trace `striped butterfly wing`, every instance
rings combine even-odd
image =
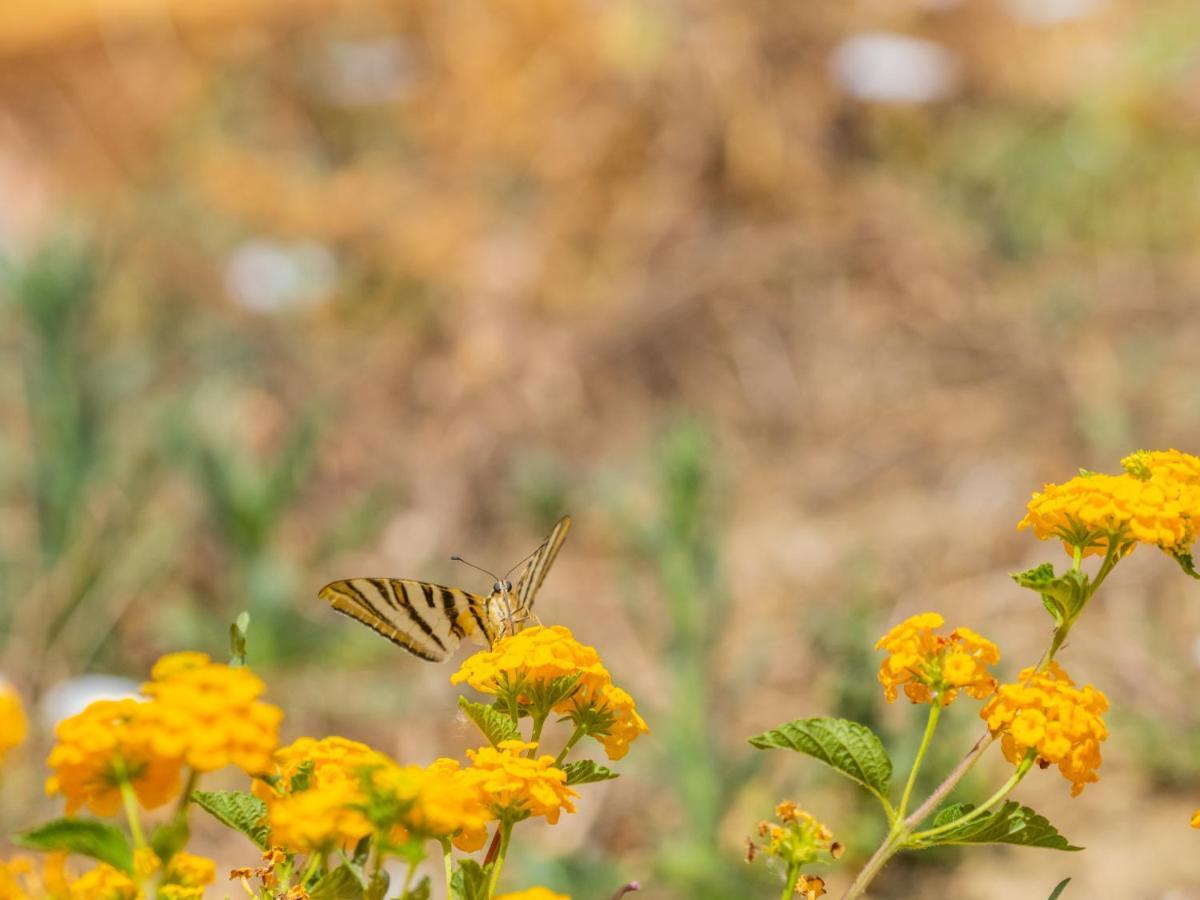
[[[456,649],[462,639],[469,636],[491,643],[495,638],[495,629],[488,619],[486,598],[469,592],[421,581],[384,578],[355,578],[329,583],[319,593],[334,609],[361,622],[419,658],[433,662],[443,661]]]
[[[527,613],[531,610],[535,596],[558,553],[571,525],[570,516],[563,516],[556,524],[545,542],[534,552],[518,580],[514,592],[516,598],[515,611]]]

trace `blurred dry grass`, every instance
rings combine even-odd
[[[726,759],[738,759],[742,737],[789,717],[863,703],[825,647],[839,628],[868,640],[898,615],[933,607],[998,639],[1015,668],[1038,651],[1045,623],[1005,576],[1045,555],[1011,530],[1029,490],[1081,467],[1109,469],[1134,446],[1200,448],[1197,144],[1200,104],[1195,8],[1112,0],[1081,20],[1037,28],[1000,3],[541,2],[51,3],[0,7],[0,247],[20,272],[54,234],[81,234],[93,275],[72,328],[37,329],[19,304],[4,305],[3,342],[15,363],[0,381],[1,620],[7,674],[33,690],[89,668],[141,676],[156,653],[189,643],[219,648],[226,620],[251,605],[277,700],[287,698],[289,734],[343,732],[418,761],[461,748],[445,673],[399,657],[318,606],[314,590],[331,577],[364,571],[470,581],[444,561],[454,551],[486,564],[520,558],[552,515],[568,508],[578,522],[540,606],[600,648],[667,740],[674,629],[652,551],[637,537],[670,508],[658,447],[680,417],[713,437],[706,513],[732,607],[725,636],[706,656]],[[1196,716],[1187,698],[1200,611],[1168,565],[1147,555],[1132,560],[1068,651],[1074,673],[1105,688],[1130,719],[1114,728],[1101,784],[1072,802],[1051,778],[1031,779],[1021,795],[1090,852],[1076,857],[974,853],[966,865],[897,870],[880,892],[982,898],[1043,893],[1068,874],[1079,896],[1195,896],[1186,820],[1200,793]],[[692,821],[683,792],[664,788],[664,760],[647,749],[639,765],[544,842],[594,862],[551,872],[590,896],[618,875],[649,881],[646,897],[700,895],[654,846]],[[841,40],[873,29],[924,35],[958,55],[959,90],[942,103],[889,107],[846,98],[826,66]],[[779,792],[818,796],[835,831],[858,833],[853,805],[802,766],[770,761],[716,825],[728,855]],[[82,466],[58,548],[48,556],[33,474],[41,463],[56,480]],[[5,787],[3,827],[27,821],[39,772],[36,746]],[[48,425],[36,416],[55,397],[71,399]],[[340,684],[370,684],[348,701]],[[1132,839],[1147,855],[1114,851]],[[53,376],[37,394],[38,365]]]

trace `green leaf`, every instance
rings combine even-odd
[[[291,777],[289,783],[289,791],[292,793],[302,792],[308,790],[310,786],[311,777],[315,767],[315,763],[311,760],[305,760],[298,765],[296,771]]]
[[[1071,880],[1071,878],[1066,878],[1061,881],[1054,889],[1048,899],[1049,900],[1058,900]]]
[[[190,831],[186,816],[178,815],[155,828],[150,837],[149,843],[159,860],[165,864],[173,856],[185,847],[190,837]]]
[[[13,835],[13,842],[24,848],[39,851],[65,851],[89,857],[105,863],[127,874],[133,874],[132,850],[124,833],[113,825],[94,819],[61,818]]]
[[[452,875],[451,884],[452,893],[455,900],[487,900],[488,878],[488,871],[472,859],[461,859],[457,868]]]
[[[571,785],[598,782],[617,778],[619,774],[591,760],[580,760],[569,763],[562,767],[567,775],[566,785]]]
[[[920,849],[940,845],[1002,843],[1078,852],[1082,848],[1074,846],[1043,817],[1015,801],[1007,801],[1001,809],[970,820],[962,825],[924,839],[916,834],[909,846]],[[951,824],[969,813],[975,808],[973,804],[954,804],[939,811],[932,825],[933,830]]]
[[[1043,604],[1055,620],[1056,625],[1061,625],[1065,621],[1072,619],[1087,599],[1089,582],[1087,576],[1080,571],[1069,570],[1060,575],[1056,575],[1052,564],[1044,563],[1034,568],[1011,576],[1017,585],[1036,591],[1041,597]]]
[[[879,738],[866,726],[849,720],[829,718],[811,718],[796,720],[750,739],[751,745],[761,749],[789,749],[809,755],[840,772],[870,790],[890,809],[890,805],[887,799],[892,771],[892,763]]]
[[[221,822],[247,836],[261,849],[267,849],[268,829],[264,821],[268,810],[263,801],[249,793],[236,791],[223,791],[203,792],[197,791],[192,794],[193,802]]]
[[[508,715],[492,706],[473,702],[461,695],[458,702],[460,708],[480,730],[493,746],[498,746],[504,740],[521,740],[521,735],[517,726]]]
[[[244,610],[230,626],[230,638],[231,660],[230,665],[234,667],[240,667],[245,665],[247,652],[246,641],[250,617],[249,613]]]
[[[1177,551],[1171,554],[1174,559],[1178,562],[1184,572],[1193,578],[1200,579],[1200,571],[1197,570],[1192,554],[1189,552]]]
[[[375,873],[369,880],[364,896],[364,900],[385,900],[386,894],[391,881],[387,871],[381,870]],[[428,882],[427,877],[422,881]]]
[[[364,891],[362,883],[359,877],[349,865],[343,863],[320,878],[308,891],[310,900],[364,900]]]

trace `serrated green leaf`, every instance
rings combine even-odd
[[[916,848],[925,848],[939,845],[1001,843],[1078,852],[1082,848],[1072,845],[1044,817],[1015,801],[1007,801],[1001,809],[970,820],[958,827],[924,838],[917,834],[909,846]],[[934,820],[932,830],[951,824],[975,809],[973,804],[955,804],[939,811]]]
[[[750,739],[751,745],[761,749],[789,749],[810,755],[862,785],[876,795],[890,810],[890,805],[887,799],[892,771],[892,763],[879,738],[866,726],[849,720],[829,718],[810,718],[796,720]]]
[[[562,768],[567,774],[566,785],[591,783],[614,779],[620,776],[606,767],[591,760],[580,760],[565,764]]]
[[[154,829],[149,838],[149,843],[159,860],[165,863],[186,846],[190,836],[190,830],[185,816],[176,816]]]
[[[1071,880],[1071,878],[1065,878],[1055,887],[1048,899],[1049,900],[1058,900]]]
[[[1175,552],[1171,554],[1185,573],[1194,578],[1200,579],[1200,571],[1197,570],[1192,554],[1188,552]]]
[[[192,793],[192,801],[219,821],[247,836],[261,849],[267,849],[268,829],[264,821],[268,810],[263,801],[249,793],[236,791],[224,791],[202,792],[198,791]]]
[[[488,871],[472,859],[462,859],[453,873],[451,881],[451,890],[455,900],[487,900],[488,884]]]
[[[504,740],[520,740],[521,736],[518,727],[507,714],[490,705],[473,702],[461,695],[458,702],[460,708],[480,730],[493,746],[498,746]]]
[[[364,900],[364,890],[363,885],[359,877],[348,864],[343,863],[320,878],[307,892],[311,900]]]
[[[1052,564],[1044,563],[1034,568],[1011,576],[1018,585],[1035,591],[1039,594],[1045,607],[1058,625],[1071,618],[1080,609],[1087,598],[1089,581],[1086,575],[1080,571],[1069,570],[1060,575],[1056,575]]]
[[[124,833],[114,826],[102,821],[91,819],[61,818],[13,835],[13,842],[23,848],[45,852],[54,851],[65,851],[89,857],[106,863],[127,874],[132,874],[132,850]]]

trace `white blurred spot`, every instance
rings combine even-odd
[[[412,82],[411,54],[403,41],[394,37],[337,41],[329,46],[325,69],[325,91],[330,100],[340,105],[350,107],[374,105],[402,99],[409,94]]]
[[[60,683],[46,692],[41,701],[40,714],[42,720],[49,729],[64,719],[82,712],[91,703],[99,700],[140,699],[138,694],[139,684],[127,678],[105,675],[83,675]]]
[[[858,99],[884,103],[925,103],[943,99],[953,93],[958,86],[960,69],[956,55],[941,45],[927,40],[894,33],[865,32],[846,39],[835,49],[829,64],[831,74],[837,84],[849,95]]]
[[[1102,4],[1102,0],[1005,0],[1005,5],[1011,16],[1027,24],[1038,26],[1048,26],[1083,19],[1098,11]]]
[[[243,307],[258,312],[283,312],[312,307],[328,299],[335,288],[338,277],[337,261],[329,248],[314,242],[283,243],[265,240],[253,240],[243,244],[234,251],[227,265],[225,279],[228,292]]]

